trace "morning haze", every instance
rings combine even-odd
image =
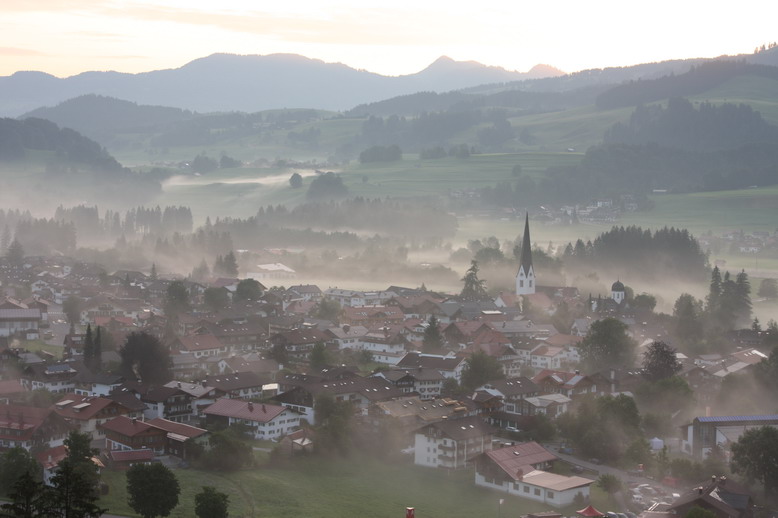
[[[668,42],[644,47],[635,27],[635,47],[606,45],[600,21],[574,5],[542,35],[526,21],[555,14],[538,5],[523,12],[489,2],[473,14],[456,6],[375,8],[342,1],[259,8],[248,2],[189,6],[171,2],[55,2],[0,8],[10,22],[27,22],[37,41],[9,26],[9,46],[0,49],[0,210],[0,494],[4,516],[284,517],[289,516],[464,517],[468,516],[648,518],[766,518],[778,512],[778,323],[778,48],[769,33],[748,45],[734,29],[724,50],[704,35],[685,45],[669,30],[689,13],[667,19]],[[611,23],[610,38],[628,36],[626,23]],[[55,19],[68,23],[72,31],[44,30]],[[187,52],[157,43],[176,36]],[[705,15],[712,28],[724,22],[713,12]],[[98,39],[112,62],[92,51]],[[135,38],[139,27],[148,27],[146,42]],[[766,30],[755,20],[750,38]]]

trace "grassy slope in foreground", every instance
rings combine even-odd
[[[472,470],[453,472],[383,462],[379,460],[355,455],[346,460],[315,457],[297,459],[290,468],[260,468],[223,475],[193,470],[174,470],[182,489],[178,506],[169,516],[191,518],[194,514],[194,496],[203,485],[211,485],[230,495],[230,517],[294,518],[301,517],[331,518],[369,516],[374,518],[402,516],[405,506],[415,507],[420,518],[468,518],[496,513],[499,498],[505,498],[501,515],[513,517],[551,508],[546,505],[474,486]],[[110,493],[99,502],[113,513],[131,516],[136,516],[126,504],[125,473],[105,471],[102,479],[110,485]],[[592,488],[594,505],[610,509],[616,505],[596,488]],[[561,511],[571,515],[575,510],[566,508]]]

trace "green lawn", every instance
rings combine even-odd
[[[391,518],[402,515],[406,506],[415,507],[420,518],[466,518],[487,516],[497,512],[498,498],[505,498],[501,515],[506,518],[549,509],[542,504],[475,487],[471,470],[455,472],[417,467],[407,464],[386,463],[375,459],[355,455],[348,459],[300,458],[286,468],[261,468],[223,475],[191,470],[174,470],[182,489],[179,506],[171,513],[172,517],[193,517],[194,494],[204,485],[213,485],[230,496],[230,517],[280,517],[299,518],[382,517]],[[105,471],[102,478],[110,486],[110,493],[100,502],[113,513],[135,516],[126,504],[125,473]],[[594,505],[609,508],[615,507],[606,495],[593,488]],[[572,514],[573,509],[562,509],[565,514]]]

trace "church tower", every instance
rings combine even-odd
[[[520,259],[520,264],[516,279],[516,294],[519,295],[535,294],[536,284],[535,274],[532,262],[531,246],[528,213],[525,220],[525,226]]]

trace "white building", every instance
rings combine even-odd
[[[235,399],[219,399],[203,411],[208,423],[220,422],[229,425],[242,424],[247,426],[254,439],[277,440],[300,427],[300,414],[282,406],[259,403]]]

